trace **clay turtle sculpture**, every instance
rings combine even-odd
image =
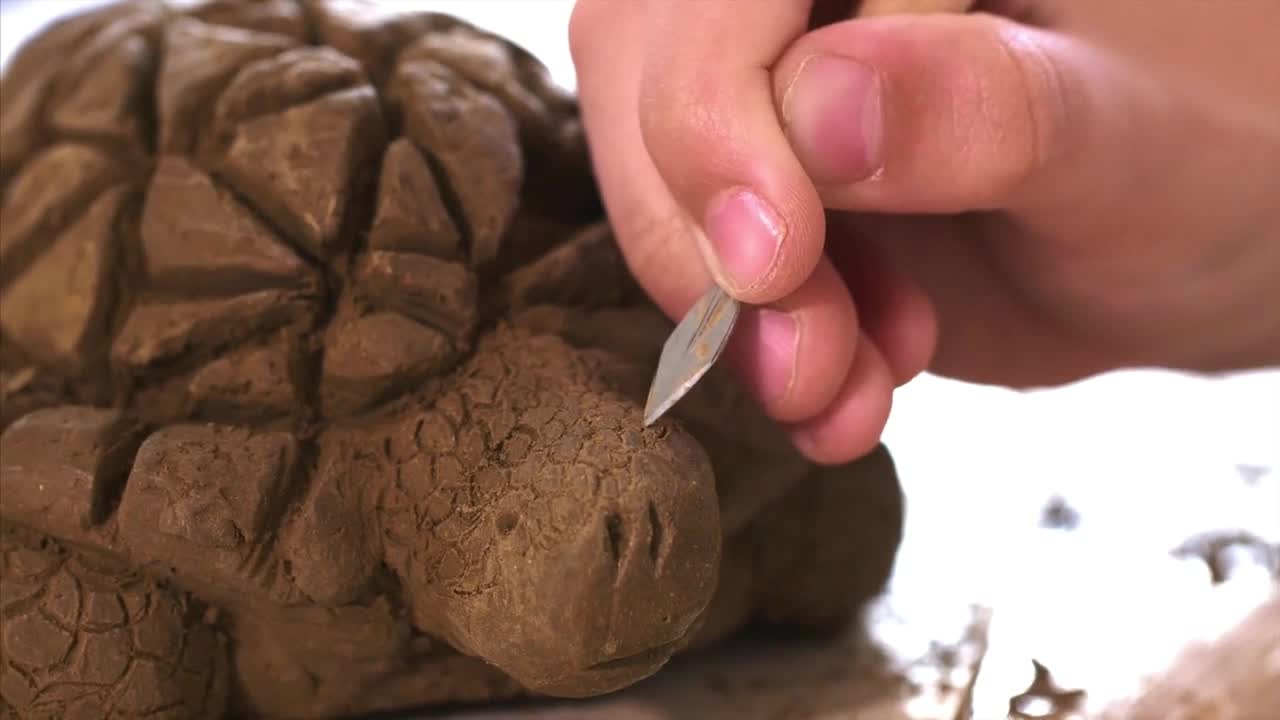
[[[339,1],[120,2],[60,21],[22,47],[0,84],[0,229],[0,621],[0,717],[309,717],[532,695],[588,696],[618,689],[654,673],[676,652],[713,643],[753,620],[824,629],[845,623],[887,580],[901,532],[902,497],[885,448],[847,467],[814,468],[721,375],[712,376],[666,421],[642,428],[643,397],[669,324],[633,287],[601,216],[573,99],[557,89],[529,53],[451,17]]]

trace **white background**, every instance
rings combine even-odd
[[[1100,694],[1134,681],[1136,669],[1162,663],[1190,631],[1222,624],[1258,597],[1258,583],[1232,593],[1210,592],[1201,567],[1170,561],[1168,551],[1191,533],[1216,528],[1246,528],[1277,541],[1280,529],[1280,370],[1206,379],[1167,372],[1137,371],[1109,375],[1058,390],[1020,393],[922,377],[899,392],[885,438],[894,453],[909,495],[908,537],[899,565],[897,585],[922,613],[947,602],[979,600],[995,607],[994,642],[977,700],[978,717],[1003,717],[1008,695],[1026,686],[1031,655],[1049,663],[1062,678]],[[572,4],[569,0],[458,0],[400,3],[457,14],[519,42],[544,60],[557,80],[572,89],[575,80],[565,34]],[[98,3],[78,0],[0,2],[0,58],[7,58],[21,39],[55,14]],[[1071,534],[1037,529],[1040,508],[1053,494],[1061,494],[1082,516],[1081,526]]]

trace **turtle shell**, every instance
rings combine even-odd
[[[219,2],[181,9],[148,2],[125,3],[61,21],[22,48],[5,75],[2,117],[3,241],[0,245],[4,423],[53,397],[132,406],[150,418],[185,417],[238,420],[306,414],[309,419],[350,415],[385,400],[397,390],[447,372],[470,353],[482,315],[479,299],[492,279],[535,258],[599,212],[573,102],[549,81],[543,67],[525,51],[446,15],[395,13],[351,3]]]

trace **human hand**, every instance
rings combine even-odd
[[[1280,361],[1280,208],[1273,198],[1280,187],[1280,85],[1263,69],[1280,67],[1269,29],[1280,25],[1280,6],[1268,0],[1240,0],[1226,14],[1218,4],[1189,0],[1163,3],[1152,16],[1103,0],[984,3],[996,12],[1036,12],[1023,23],[993,15],[888,17],[839,22],[808,33],[808,4],[580,0],[571,31],[583,110],[604,198],[632,272],[665,312],[678,318],[713,280],[748,304],[726,358],[771,415],[789,426],[798,446],[816,461],[839,462],[864,453],[877,441],[888,414],[892,389],[927,368],[957,378],[1019,387],[1061,383],[1118,367],[1148,365],[1212,371]]]

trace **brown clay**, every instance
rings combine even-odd
[[[887,579],[901,531],[902,501],[886,450],[842,468],[811,468],[723,375],[713,373],[668,420],[644,429],[640,408],[669,323],[632,286],[596,198],[575,107],[527,53],[446,15],[401,13],[344,1],[230,0],[172,5],[141,0],[109,6],[54,24],[20,51],[3,79],[0,168],[0,518],[3,522],[0,606],[0,711],[22,717],[304,717],[542,694],[585,697],[623,687],[656,672],[675,652],[716,642],[753,619],[822,629],[845,622]]]

